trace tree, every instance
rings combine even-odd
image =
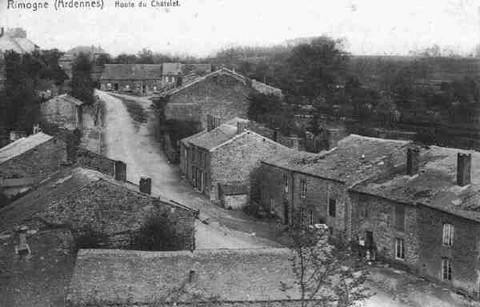
[[[327,97],[334,92],[338,84],[343,78],[349,58],[348,54],[343,49],[342,40],[336,40],[326,36],[322,36],[314,39],[309,43],[301,44],[293,48],[290,55],[287,60],[287,68],[290,80],[283,86],[297,96],[304,96],[312,100],[316,99],[320,96]]]
[[[154,55],[152,51],[148,49],[144,48],[137,54],[137,63],[140,64],[153,64],[154,62]]]
[[[329,237],[327,229],[319,229],[307,227],[294,226],[289,232],[293,255],[291,259],[293,271],[296,276],[296,284],[300,290],[300,301],[302,307],[315,306],[334,306],[343,307],[352,306],[372,295],[364,284],[368,276],[364,266],[352,253],[344,238],[334,240]],[[282,284],[282,289],[286,290],[293,285]]]
[[[94,104],[94,83],[91,77],[92,68],[92,64],[88,55],[81,52],[75,59],[72,68],[71,95],[87,104]]]
[[[38,55],[31,55],[29,54],[21,55],[12,51],[5,53],[5,73],[6,77],[5,84],[5,94],[6,98],[4,104],[7,115],[7,129],[19,129],[29,133],[32,131],[33,125],[37,122],[38,110],[38,98],[35,93],[35,88],[41,67],[38,59]]]

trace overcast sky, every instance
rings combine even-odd
[[[461,51],[471,51],[480,40],[479,0],[334,0],[180,0],[181,7],[168,9],[149,8],[120,9],[114,7],[115,0],[105,0],[105,9],[66,9],[58,12],[53,9],[54,0],[40,0],[49,2],[51,8],[34,12],[27,10],[7,10],[7,0],[0,0],[0,24],[7,27],[24,27],[33,41],[44,49],[57,48],[65,50],[78,45],[100,45],[109,53],[134,52],[146,47],[154,51],[198,55],[205,55],[226,46],[237,45],[258,45],[278,43],[288,39],[326,34],[338,38],[346,38],[348,51],[357,54],[406,54],[410,50],[419,49],[436,44],[452,47]],[[14,0],[18,2],[33,2],[33,0]]]

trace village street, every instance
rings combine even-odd
[[[101,91],[97,91],[100,98],[104,101],[106,106],[105,127],[105,135],[106,155],[111,158],[124,161],[127,165],[127,180],[138,184],[140,176],[147,176],[152,178],[152,192],[162,198],[173,200],[193,208],[200,210],[200,221],[196,222],[196,249],[213,248],[245,248],[282,247],[280,244],[266,238],[275,238],[275,227],[270,223],[256,220],[238,211],[226,210],[210,204],[204,196],[194,191],[190,185],[181,179],[175,167],[168,163],[149,127],[156,120],[153,110],[150,109],[151,101],[146,98],[116,94],[112,95]],[[414,307],[439,306],[478,306],[477,304],[466,301],[463,297],[443,288],[411,275],[385,267],[372,267],[369,286],[375,294],[368,300],[364,306],[373,307],[393,307],[410,306]],[[140,104],[148,117],[147,122],[142,124],[133,121],[120,97]],[[208,224],[201,222],[205,220]]]
[[[168,163],[160,148],[160,144],[155,141],[148,126],[154,123],[156,119],[150,107],[151,101],[145,98],[128,96],[129,100],[134,100],[144,108],[145,112],[149,116],[147,123],[135,125],[126,108],[121,100],[106,93],[98,91],[98,95],[106,103],[105,130],[105,137],[106,155],[113,159],[124,161],[127,165],[127,180],[138,183],[141,176],[147,176],[152,178],[152,193],[158,195],[162,198],[176,201],[192,208],[200,209],[200,220],[208,221],[208,225],[197,220],[196,231],[196,248],[248,248],[272,246],[279,247],[278,243],[258,236],[259,231],[269,232],[271,228],[268,223],[255,221],[247,216],[240,212],[227,211],[209,204],[207,198],[193,190],[189,184],[181,180],[175,168]]]

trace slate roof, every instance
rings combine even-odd
[[[186,89],[213,76],[220,75],[228,75],[236,79],[246,85],[251,81],[251,86],[256,90],[262,93],[266,94],[270,94],[273,92],[281,92],[281,90],[267,85],[257,81],[250,80],[244,76],[226,68],[221,68],[221,69],[197,78],[179,87],[173,89],[169,91],[162,93],[163,96],[173,95]]]
[[[81,106],[85,103],[84,102],[67,94],[64,94],[57,96],[45,102],[45,103],[54,102],[67,103],[74,104],[77,106]]]
[[[182,72],[182,64],[180,63],[162,63],[163,67],[162,74],[165,76],[176,75],[174,76],[181,74]]]
[[[162,73],[162,64],[106,64],[101,76],[100,80],[144,80],[161,79]]]
[[[193,73],[199,75],[208,74],[206,73],[211,73],[212,69],[211,64],[182,64],[182,71],[184,75],[187,75]]]
[[[20,54],[29,53],[33,52],[38,46],[33,43],[32,41],[25,37],[14,37],[8,34],[4,34],[0,39],[0,50],[5,52],[6,51],[14,51]]]
[[[223,124],[218,127],[212,130],[205,133],[200,132],[193,137],[188,140],[188,142],[194,145],[205,149],[210,150],[234,137],[237,133],[237,127],[232,125],[227,124]]]
[[[234,137],[237,133],[237,123],[242,122],[246,123],[250,122],[249,120],[236,117],[222,124],[218,127],[210,131],[204,130],[198,133],[183,139],[180,141],[186,144],[190,143],[192,144],[209,150],[229,140]]]
[[[41,132],[40,132],[41,133],[34,134],[20,139],[5,146],[0,149],[0,164],[1,164],[9,160],[21,155],[50,140],[54,137]]]
[[[171,299],[178,294],[178,302],[189,303],[207,301],[212,298],[222,302],[235,301],[261,301],[298,299],[300,294],[294,282],[295,276],[291,268],[291,251],[287,249],[272,249],[214,250],[204,250],[169,252],[151,252],[116,250],[79,250],[67,300],[73,304],[88,304],[94,302],[100,302],[105,305],[126,303],[130,299],[129,304],[140,305]],[[285,291],[281,291],[281,281],[293,287]],[[190,282],[190,271],[194,271],[192,280]]]
[[[407,175],[405,163],[398,167],[395,172],[378,178],[368,180],[353,187],[352,190],[404,203],[425,205],[431,207],[470,219],[480,221],[480,153],[477,152],[434,146],[420,149],[420,169],[418,174],[414,176]],[[472,154],[471,169],[471,184],[461,187],[456,183],[457,165],[457,156],[458,152]]]
[[[345,183],[349,186],[364,180],[376,174],[385,163],[384,158],[389,155],[399,150],[403,150],[410,142],[406,141],[392,140],[368,137],[352,134],[339,141],[337,146],[329,151],[316,154],[292,150],[288,151],[284,154],[270,159],[265,159],[264,163],[299,172]]]
[[[139,187],[129,182],[118,181],[109,176],[94,170],[78,167],[67,167],[41,182],[36,186],[34,190],[5,207],[0,210],[0,231],[10,229],[14,226],[19,225],[25,221],[29,221],[39,214],[44,218],[51,220],[61,219],[61,213],[70,210],[76,215],[79,220],[86,217],[85,210],[89,212],[93,210],[99,210],[94,208],[66,208],[62,209],[57,208],[49,213],[48,210],[51,206],[56,206],[67,198],[75,198],[75,195],[82,190],[92,191],[90,195],[91,199],[83,199],[81,203],[86,207],[92,206],[90,202],[94,203],[98,205],[98,200],[93,193],[100,193],[108,199],[108,193],[118,196],[122,194],[124,199],[128,199],[129,195],[142,198],[149,198],[154,199],[155,197],[148,195],[139,192]],[[136,206],[135,201],[128,205],[128,200],[125,204],[113,203],[101,203],[104,208],[101,210],[107,210],[112,216],[116,213],[120,214],[123,219],[130,219],[130,226],[137,222],[135,214],[131,214],[132,210],[121,206]],[[193,210],[181,205],[163,201],[161,202],[171,206],[194,211]],[[137,208],[133,211],[142,211]],[[94,211],[94,215],[99,213]]]

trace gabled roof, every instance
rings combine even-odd
[[[66,103],[73,104],[77,106],[81,106],[85,103],[84,102],[67,94],[63,94],[58,96],[57,96],[45,102],[46,103]]]
[[[20,54],[30,53],[34,51],[38,46],[32,42],[32,41],[25,37],[15,37],[8,34],[4,34],[4,35],[0,37],[0,50],[4,52],[7,51],[13,51]]]
[[[210,131],[204,130],[198,133],[180,140],[185,144],[191,143],[192,144],[203,148],[209,150],[229,140],[234,137],[237,133],[237,123],[240,122],[246,123],[250,122],[249,120],[236,117],[222,124],[218,127]]]
[[[0,164],[1,164],[9,160],[21,155],[50,140],[54,137],[41,132],[40,132],[41,133],[34,134],[20,139],[1,148],[0,149]]]
[[[376,174],[385,164],[384,158],[406,147],[411,142],[405,141],[391,140],[361,136],[352,134],[339,141],[337,147],[327,152],[323,152],[316,154],[292,150],[280,156],[267,159],[262,162],[275,166],[311,175],[342,182],[349,186],[364,180]]]
[[[175,75],[173,76],[180,75],[182,72],[182,64],[180,63],[163,63],[163,69],[162,74],[165,76]]]
[[[205,149],[210,150],[234,137],[237,133],[237,127],[232,125],[227,124],[223,124],[218,127],[210,131],[203,133],[201,132],[197,134],[190,138],[189,138],[188,142],[194,145]]]
[[[214,76],[221,75],[227,75],[234,78],[245,85],[253,86],[252,88],[260,92],[265,94],[269,94],[281,92],[281,90],[267,85],[257,81],[253,81],[244,76],[226,68],[221,68],[221,69],[197,78],[193,80],[188,83],[181,86],[173,89],[162,94],[164,96],[173,95],[186,89],[205,80]]]
[[[435,146],[431,146],[427,148],[420,148],[419,167],[418,175],[410,176],[406,174],[406,161],[392,172],[380,177],[370,179],[354,186],[351,190],[413,205],[421,204],[480,222],[480,153],[476,152]],[[471,153],[471,184],[462,187],[457,184],[457,153]]]
[[[127,303],[143,306],[149,304],[174,300],[178,303],[196,303],[205,302],[213,299],[218,302],[285,301],[299,299],[300,295],[290,261],[291,253],[289,249],[264,248],[266,249],[218,250],[206,250],[163,252],[151,252],[116,250],[82,250],[78,252],[74,274],[71,281],[70,292],[66,299],[73,304],[88,304],[94,302],[109,305]],[[287,289],[282,289],[282,283],[288,285]]]
[[[121,215],[123,219],[130,219],[132,228],[135,217],[127,212],[140,203],[140,199],[149,199],[153,202],[161,203],[171,207],[189,211],[193,213],[197,211],[183,205],[164,200],[158,197],[141,193],[138,186],[129,182],[120,181],[116,180],[110,176],[94,170],[81,167],[67,167],[41,182],[36,186],[34,190],[5,207],[0,210],[0,230],[8,229],[25,221],[30,220],[37,214],[42,214],[43,218],[47,216],[51,219],[55,219],[60,218],[60,214],[55,211],[49,212],[47,209],[51,206],[56,206],[65,201],[68,208],[59,211],[71,210],[74,215],[85,217],[84,210],[92,215],[92,210],[95,210],[89,202],[103,206],[102,210],[110,211],[110,215],[114,216],[115,212]],[[82,190],[87,192],[83,194],[81,203],[85,208],[73,207],[70,200],[75,199]],[[105,202],[97,198],[111,199],[114,195],[122,198],[123,205],[115,201],[111,202]],[[138,213],[141,215],[140,208],[137,208]],[[129,197],[132,201],[128,201]]]
[[[160,79],[162,75],[162,64],[106,64],[101,76],[101,80],[143,80]]]

